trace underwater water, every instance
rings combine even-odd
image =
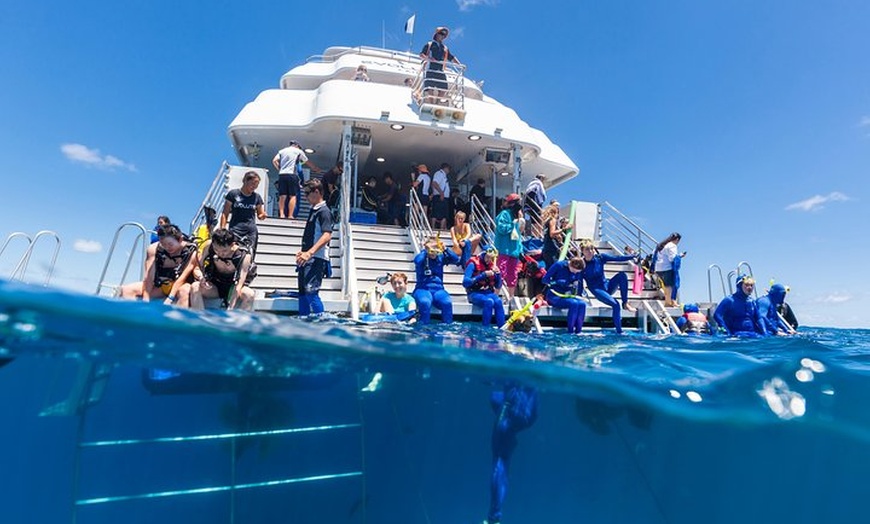
[[[870,331],[805,328],[795,337],[757,340],[600,333],[571,336],[557,330],[543,335],[508,334],[467,324],[416,327],[363,324],[329,316],[311,321],[260,314],[185,311],[154,304],[122,302],[0,281],[0,444],[3,448],[0,522],[153,523],[481,523],[489,507],[494,422],[505,414],[491,404],[492,395],[520,387],[537,395],[537,418],[515,436],[502,523],[613,523],[862,522],[870,488],[866,473],[870,468]]]

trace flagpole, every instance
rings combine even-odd
[[[385,38],[385,20],[382,20],[382,49],[386,49]]]

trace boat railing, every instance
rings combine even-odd
[[[419,253],[427,241],[433,236],[433,232],[418,196],[416,192],[412,189],[409,193],[409,231],[415,253]]]
[[[619,252],[623,252],[624,247],[631,247],[637,254],[652,254],[655,250],[658,243],[652,236],[645,231],[636,223],[608,202],[604,201],[598,205],[599,215],[598,227],[600,240],[608,242]]]
[[[354,55],[362,55],[399,60],[415,63],[419,63],[420,59],[419,55],[409,52],[405,52],[370,46],[355,46],[334,54],[328,54],[312,55],[306,59],[306,63],[331,63],[336,61],[345,56]]]
[[[61,245],[61,241],[57,233],[47,230],[41,230],[32,239],[27,235],[23,233],[14,233],[9,236],[0,251],[1,254],[11,239],[22,236],[26,238],[29,242],[27,247],[10,275],[10,280],[15,280],[24,281],[27,269],[34,249],[41,238],[53,238],[55,241],[55,247],[48,265],[43,287],[49,284],[55,268]]]
[[[708,295],[708,302],[713,303],[712,293],[714,270],[718,273],[719,280],[721,287],[722,293],[722,297],[727,296],[725,279],[723,275],[721,267],[717,264],[712,264],[708,266],[707,273]]]
[[[529,236],[541,239],[543,238],[543,227],[542,210],[536,201],[526,196],[523,207],[528,217],[525,234]]]
[[[144,280],[144,264],[146,257],[147,249],[149,244],[146,239],[149,234],[147,229],[141,224],[134,222],[128,222],[121,225],[117,228],[107,254],[106,260],[99,279],[96,290],[96,295],[101,295],[104,289],[110,290],[110,295],[115,295],[120,286],[125,282],[131,266],[137,254],[140,254],[140,273],[139,280]],[[106,284],[106,277],[110,265],[115,255],[115,251],[120,237],[123,232],[130,229],[136,230],[136,234],[126,260],[123,271],[118,284]]]
[[[490,244],[494,241],[495,227],[495,223],[492,217],[489,213],[485,205],[474,195],[472,195],[470,205],[471,216],[469,218],[469,225],[473,233],[481,235],[480,245],[486,245]]]
[[[211,186],[196,213],[190,222],[188,234],[194,235],[196,231],[206,220],[205,211],[205,207],[210,207],[216,211],[219,216],[223,208],[223,200],[229,188],[228,184],[230,171],[228,162],[224,161],[221,166],[212,182]]]
[[[25,250],[31,245],[33,241],[31,237],[27,234],[23,232],[13,232],[6,238],[3,244],[0,248],[0,257],[4,253],[11,242],[12,241],[17,238],[23,238],[27,243],[27,247],[25,247]]]
[[[425,104],[429,104],[464,110],[465,92],[464,88],[465,72],[466,67],[462,64],[446,61],[424,61],[411,85],[412,97],[417,106],[421,107]],[[443,71],[436,71],[444,74],[447,89],[443,90],[426,85],[426,73],[429,69],[429,64],[441,64]]]
[[[351,184],[357,177],[357,154],[354,150],[350,136],[351,130],[350,126],[346,124],[341,144],[344,170],[346,174],[342,177],[338,205],[341,254],[342,294],[345,299],[349,301],[351,318],[358,319],[360,310],[356,266],[351,223],[350,218],[352,206],[351,201]]]

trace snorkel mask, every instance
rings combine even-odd
[[[427,254],[431,257],[435,257],[443,253],[445,249],[443,243],[440,238],[440,233],[439,236],[431,238],[429,242],[426,245]]]

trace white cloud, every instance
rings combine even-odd
[[[866,127],[870,126],[870,116],[863,116],[859,122],[858,126],[861,127]]]
[[[91,240],[81,239],[76,239],[73,245],[73,250],[84,253],[98,253],[102,251],[102,246],[100,242]]]
[[[832,192],[825,196],[816,195],[807,199],[786,206],[785,210],[816,211],[824,208],[825,204],[832,202],[841,202],[851,200],[848,196],[839,192]]]
[[[825,304],[839,304],[851,301],[854,297],[848,293],[838,292],[834,292],[827,295],[821,296],[815,298],[815,302]]]
[[[468,11],[475,7],[483,5],[484,6],[495,6],[498,4],[498,0],[457,0],[457,4],[460,11]]]
[[[60,150],[70,161],[105,170],[125,169],[133,172],[137,171],[136,167],[112,155],[105,155],[104,157],[98,149],[93,149],[81,144],[72,143],[61,145]]]
[[[457,27],[451,30],[451,35],[454,39],[457,38],[464,36],[465,27]]]

